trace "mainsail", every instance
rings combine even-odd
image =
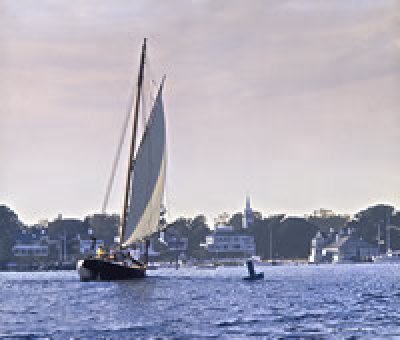
[[[160,209],[162,201],[164,189],[166,166],[166,138],[164,110],[162,100],[162,83],[154,103],[152,110],[133,163],[133,171],[129,185],[129,198],[126,214],[125,228],[123,232],[121,243],[125,247],[144,239],[158,230],[160,214]]]

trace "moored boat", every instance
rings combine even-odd
[[[106,280],[123,280],[128,279],[141,278],[145,277],[146,268],[143,264],[139,263],[134,263],[130,264],[122,262],[115,262],[110,260],[94,258],[86,258],[78,261],[77,268],[81,281]]]

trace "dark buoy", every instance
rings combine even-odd
[[[254,266],[254,264],[252,260],[248,260],[247,262],[247,266],[249,274],[249,276],[242,278],[245,280],[251,281],[254,280],[259,280],[264,278],[264,274],[263,272],[259,273],[255,273]]]

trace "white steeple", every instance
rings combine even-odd
[[[250,198],[248,195],[246,198],[246,207],[245,207],[243,216],[242,225],[243,228],[248,228],[254,222],[253,213],[250,204]]]

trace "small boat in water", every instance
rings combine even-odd
[[[117,250],[113,255],[105,253],[98,256],[90,256],[77,262],[77,270],[82,281],[99,280],[125,280],[145,277],[147,267],[149,240],[150,236],[159,231],[161,206],[164,189],[166,165],[166,141],[165,120],[162,99],[162,93],[164,78],[161,82],[149,116],[140,139],[138,133],[139,110],[141,106],[142,91],[146,56],[146,38],[142,47],[137,85],[137,91],[134,106],[134,114],[126,183],[121,223],[119,230],[119,244]],[[129,248],[143,242],[145,243],[145,253],[143,262],[136,260],[130,256]]]
[[[249,276],[243,278],[243,280],[249,281],[253,281],[263,279],[264,277],[264,272],[256,273],[254,269],[254,264],[252,260],[248,260],[246,264],[248,264],[247,265]]]

